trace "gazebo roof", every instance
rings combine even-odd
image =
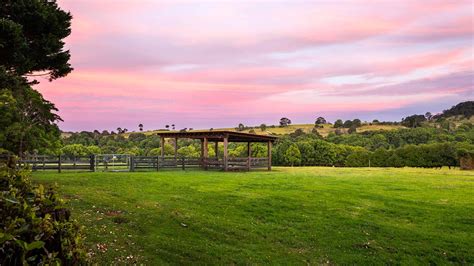
[[[155,133],[159,136],[165,138],[181,138],[202,139],[206,138],[210,141],[223,141],[224,138],[227,137],[229,142],[266,142],[270,141],[273,142],[279,137],[264,135],[254,134],[223,130],[207,130],[209,131],[201,130],[192,130],[194,131],[176,132],[178,131],[163,132]]]

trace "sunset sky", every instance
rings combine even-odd
[[[176,124],[177,128],[235,127],[240,122],[246,125],[277,124],[281,117],[287,116],[295,123],[313,123],[318,115],[328,119],[399,120],[404,116],[416,113],[438,112],[462,101],[474,100],[474,56],[473,1],[402,0],[274,1],[248,1],[226,0],[222,1],[60,0],[59,5],[73,14],[72,35],[65,40],[72,55],[71,62],[75,70],[66,77],[52,82],[41,80],[37,88],[60,109],[59,113],[65,121],[59,125],[64,130],[110,130],[119,127],[137,130],[138,123],[144,123],[145,130],[163,128],[167,124]]]

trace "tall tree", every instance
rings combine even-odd
[[[325,124],[327,123],[326,119],[322,117],[318,117],[315,122],[316,125],[320,125]]]
[[[140,131],[143,131],[143,124],[140,123],[138,126]]]
[[[404,126],[412,128],[419,127],[423,124],[422,123],[426,121],[426,119],[424,115],[413,115],[403,118],[401,124]]]
[[[362,124],[361,120],[359,119],[355,119],[352,121],[352,125],[356,127],[360,127]]]
[[[70,54],[68,50],[64,50],[64,43],[63,39],[70,35],[71,31],[70,27],[72,17],[70,13],[61,10],[54,0],[45,1],[23,0],[25,1],[11,0],[3,0],[0,9],[0,60],[1,64],[9,74],[20,76],[38,75],[42,75],[47,77],[51,80],[65,76],[73,70],[69,62]]]
[[[55,114],[57,110],[54,104],[44,99],[40,93],[33,89],[30,85],[39,83],[35,80],[27,80],[27,77],[46,76],[50,81],[65,76],[72,71],[69,61],[70,56],[69,51],[65,51],[63,39],[70,34],[71,14],[60,10],[55,0],[48,1],[30,0],[19,1],[15,0],[4,0],[0,6],[0,95],[9,102],[2,101],[0,107],[2,114],[0,133],[0,146],[20,155],[26,152],[33,152],[39,150],[52,153],[58,151],[60,134],[56,123],[61,120],[59,116]]]
[[[339,119],[334,122],[334,126],[332,127],[336,128],[340,128],[343,127],[343,121],[340,119]]]
[[[280,119],[280,123],[279,121],[281,127],[285,127],[291,124],[291,120],[285,117],[284,117]]]

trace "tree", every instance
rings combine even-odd
[[[378,124],[381,122],[377,119],[375,119],[371,122],[374,124]]]
[[[4,0],[0,9],[0,65],[2,65],[7,73],[18,76],[22,76],[29,75],[40,72],[40,75],[45,76],[52,80],[65,76],[73,70],[69,62],[70,56],[69,51],[65,51],[63,39],[70,35],[71,31],[70,27],[72,17],[70,13],[61,10],[55,1],[26,1]]]
[[[245,126],[241,123],[239,123],[238,128],[237,127],[238,131],[241,131],[245,130]]]
[[[168,129],[169,129],[170,125],[165,125],[165,128]]]
[[[285,161],[287,164],[292,166],[297,165],[301,163],[301,155],[300,150],[299,150],[297,145],[293,144],[286,150],[285,155]]]
[[[350,128],[352,126],[353,122],[350,120],[346,120],[343,125],[344,128]]]
[[[0,69],[0,148],[6,149],[18,155],[22,155],[26,152],[32,152],[36,150],[49,154],[57,152],[60,146],[60,131],[56,124],[61,118],[55,113],[57,109],[54,104],[44,99],[40,93],[29,86],[25,78],[13,76]]]
[[[119,127],[116,129],[118,134],[122,134],[123,132],[122,128],[120,127]]]
[[[299,128],[297,129],[292,133],[290,133],[290,135],[292,138],[296,138],[300,136],[302,136],[306,133],[302,130],[304,129]]]
[[[446,118],[448,117],[461,115],[467,118],[469,118],[474,115],[474,101],[465,101],[467,102],[462,102],[454,106],[447,110],[444,110],[442,114],[440,115],[436,115],[436,118],[440,118],[442,117]]]
[[[413,115],[403,118],[401,124],[404,126],[412,128],[419,127],[423,124],[422,123],[426,121],[426,119],[424,115]]]
[[[175,124],[170,125],[172,126],[172,130],[175,130]]]
[[[266,124],[262,124],[261,123],[260,128],[263,133],[264,130],[265,132],[267,128]]]
[[[280,127],[285,127],[291,124],[291,120],[285,117],[283,117],[282,119],[281,117],[279,124],[280,122]]]
[[[143,124],[140,123],[138,126],[139,127],[139,131],[143,131]]]
[[[359,119],[355,119],[352,121],[352,125],[356,127],[360,127],[362,124],[361,120]]]
[[[370,152],[362,148],[359,149],[355,151],[347,157],[346,166],[351,167],[368,167],[369,165],[370,158],[371,154]]]
[[[325,124],[327,123],[326,119],[322,117],[318,117],[315,122],[316,125],[320,125]]]
[[[25,77],[35,75],[47,76],[50,80],[65,76],[72,71],[69,62],[69,51],[63,51],[64,44],[62,40],[70,34],[70,25],[71,15],[59,9],[55,1],[20,1],[4,0],[0,8],[0,97],[6,100],[0,107],[3,116],[0,120],[0,148],[5,148],[19,155],[36,150],[41,150],[45,153],[54,153],[59,150],[60,134],[56,123],[61,120],[59,116],[55,114],[57,110],[54,104],[44,99],[42,95],[29,85],[39,83],[35,81],[28,81]],[[4,116],[4,111],[9,113]]]
[[[333,127],[335,128],[339,128],[343,127],[343,121],[341,119],[337,119],[339,120],[336,120]]]
[[[426,112],[425,115],[426,120],[430,121],[431,120],[433,116],[431,112]]]

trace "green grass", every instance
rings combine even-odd
[[[474,263],[474,172],[451,170],[352,168],[302,168],[276,168],[271,172],[252,172],[230,173],[210,171],[172,171],[132,173],[69,173],[37,172],[33,174],[35,181],[43,183],[58,183],[60,191],[73,210],[73,216],[85,226],[86,244],[94,254],[91,259],[99,264],[119,262],[154,264],[170,263],[233,264],[309,264],[379,264],[384,263],[419,264]]]

